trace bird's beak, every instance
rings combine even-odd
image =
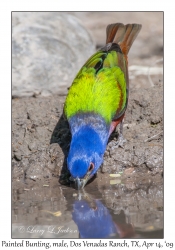
[[[79,189],[83,189],[86,184],[92,176],[91,173],[91,171],[87,171],[89,172],[84,176],[85,177],[81,179],[77,177],[75,178],[72,177],[72,176],[68,179],[71,181],[75,183],[75,185],[76,189],[81,190]]]
[[[84,179],[86,178],[82,179],[81,179],[77,177],[75,180],[75,185],[78,190],[82,189],[82,187],[83,189],[86,184],[88,180],[88,178]]]

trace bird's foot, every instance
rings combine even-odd
[[[127,142],[126,138],[125,140],[122,134],[120,134],[117,141],[115,146],[116,148],[120,147],[124,148],[124,144]]]

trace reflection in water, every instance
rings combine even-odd
[[[77,224],[81,238],[106,238],[111,236],[115,234],[117,234],[117,229],[108,210],[99,200],[95,200],[94,203],[97,207],[91,208],[87,202],[88,201],[81,200],[83,201],[75,201],[73,208],[74,209],[72,215],[74,222]]]
[[[102,184],[99,178],[87,186],[84,192],[79,193],[73,188],[66,186],[61,186],[57,180],[46,183],[39,182],[35,183],[31,181],[25,185],[19,182],[16,183],[12,190],[12,237],[15,238],[103,238],[163,238],[163,187],[162,183],[157,184],[151,183],[148,185],[141,185],[131,189],[130,183],[112,185],[103,179]]]
[[[75,223],[77,224],[81,239],[82,238],[109,238],[113,237],[117,238],[130,237],[134,235],[134,230],[131,224],[126,224],[126,222],[125,221],[122,225],[113,220],[108,209],[106,208],[100,200],[95,199],[91,198],[87,193],[83,196],[83,200],[81,196],[79,196],[79,200],[76,200],[73,205],[73,208],[72,217]]]

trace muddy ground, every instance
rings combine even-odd
[[[23,178],[36,181],[60,176],[63,166],[66,166],[66,158],[69,148],[71,137],[67,121],[63,118],[62,114],[65,97],[56,95],[51,97],[44,98],[37,97],[17,99],[13,99],[12,103],[13,107],[12,116],[13,127],[12,134],[12,152],[13,180],[17,180]],[[130,98],[128,108],[126,114],[124,128],[124,135],[127,141],[124,148],[118,148],[115,146],[118,135],[118,132],[113,133],[110,138],[104,157],[104,162],[101,170],[104,173],[117,173],[129,168],[140,172],[146,171],[147,175],[154,175],[161,174],[163,169],[163,106],[162,83],[157,83],[153,88],[135,90],[131,88],[130,93]]]
[[[65,96],[55,95],[46,97],[36,96],[32,97],[16,98],[12,99],[12,183],[13,207],[12,211],[13,233],[13,237],[25,237],[42,238],[53,237],[68,238],[79,237],[77,226],[72,219],[71,211],[72,205],[77,199],[77,192],[66,180],[66,159],[69,148],[71,137],[67,122],[62,115]],[[124,136],[127,141],[124,148],[116,148],[116,142],[118,135],[117,131],[111,135],[104,157],[104,161],[94,180],[86,186],[86,192],[92,194],[94,199],[102,199],[103,203],[110,211],[114,220],[118,223],[124,225],[120,237],[141,237],[160,238],[163,234],[163,124],[163,78],[162,74],[158,72],[151,76],[151,81],[148,75],[144,73],[143,69],[138,68],[141,73],[137,74],[130,70],[130,94],[128,107],[126,113],[124,125]],[[20,234],[19,226],[38,225],[43,226],[56,224],[71,227],[75,232],[65,232],[55,235],[48,232],[42,235],[37,234],[36,232],[30,233],[25,230]],[[156,48],[156,53],[145,56],[139,54],[134,51],[135,59],[135,63],[140,66],[145,65],[149,67],[159,61],[156,66],[162,68],[162,46],[161,42],[159,48]],[[150,47],[151,52],[155,45],[147,40],[146,46]],[[138,38],[144,45],[145,33]],[[132,229],[127,225],[131,225],[134,229],[134,234]],[[118,174],[113,177],[109,174]]]
[[[135,90],[131,88],[129,105],[126,114],[124,130],[124,135],[127,141],[124,148],[116,148],[115,145],[118,134],[117,132],[112,135],[110,139],[105,153],[103,166],[99,170],[96,179],[85,187],[86,191],[90,193],[92,192],[95,199],[101,197],[106,206],[111,209],[114,214],[120,215],[124,210],[124,215],[137,229],[137,235],[142,232],[141,237],[161,237],[162,231],[156,235],[157,231],[162,230],[163,224],[163,113],[163,107],[162,84],[158,82],[153,88]],[[67,122],[62,117],[62,110],[65,97],[56,95],[51,97],[14,99],[13,102],[12,160],[12,181],[13,203],[13,222],[22,225],[26,224],[31,225],[50,223],[55,223],[74,228],[76,223],[71,224],[71,208],[74,196],[78,192],[65,181],[64,170],[66,166],[65,162],[69,147],[71,136]],[[62,216],[58,218],[51,214],[52,219],[46,217],[45,213],[54,213],[61,210]],[[78,233],[61,233],[58,237],[78,237]],[[19,234],[19,230],[14,229],[14,237],[23,237],[24,234]],[[53,237],[53,234],[46,233],[43,237]],[[117,178],[110,177],[111,173],[118,174]],[[32,237],[42,237],[33,232]],[[31,237],[30,233],[26,233],[25,237]],[[142,234],[148,231],[148,233],[144,236]],[[130,233],[125,232],[130,238]],[[101,195],[95,195],[100,192]]]

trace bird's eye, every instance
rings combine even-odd
[[[94,165],[91,161],[88,171],[92,172],[91,171],[94,169]]]

